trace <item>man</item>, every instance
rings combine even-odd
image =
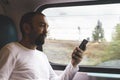
[[[82,57],[82,50],[81,50],[78,48],[75,49],[72,54],[72,58],[71,62],[66,68],[61,76],[57,76],[50,65],[48,60],[46,56],[43,52],[39,51],[36,49],[38,45],[43,45],[44,43],[45,38],[47,33],[48,23],[44,14],[36,12],[30,12],[25,14],[24,14],[21,19],[20,24],[20,29],[22,33],[22,38],[20,42],[12,42],[4,46],[0,52],[0,80],[72,80],[72,79],[77,71],[78,71],[78,66],[77,66],[80,61],[81,61]]]

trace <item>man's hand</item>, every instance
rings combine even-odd
[[[73,52],[72,55],[72,59],[71,64],[72,62],[73,67],[75,67],[81,62],[82,58],[82,56],[83,52],[80,48],[76,47]]]

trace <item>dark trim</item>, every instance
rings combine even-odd
[[[120,74],[120,69],[115,68],[117,69],[113,68],[108,68],[98,67],[84,66],[79,66],[79,72],[90,72],[97,73],[95,72],[100,73],[108,73],[115,74],[113,73],[117,74]],[[55,64],[51,64],[52,68],[55,70],[64,70],[66,66],[67,65]]]
[[[120,0],[95,0],[93,1],[86,1],[72,2],[61,3],[51,4],[46,4],[42,6],[37,9],[38,12],[42,12],[44,9],[48,8],[61,7],[75,6],[79,6],[90,5],[95,5],[106,4],[119,3],[120,3]]]
[[[100,67],[96,67],[86,66],[88,67],[84,66],[80,66],[79,69],[79,71],[87,72],[91,72],[104,73],[111,73],[120,74],[120,69],[114,68],[108,68]]]
[[[64,70],[66,67],[66,65],[58,64],[50,63],[53,69],[56,70]]]
[[[86,1],[72,2],[62,3],[50,4],[46,4],[42,6],[37,9],[38,12],[42,12],[42,11],[47,8],[62,7],[73,6],[77,6],[92,5],[96,5],[105,4],[120,3],[120,0],[96,0],[92,1]],[[113,73],[120,74],[120,69],[115,68],[111,68],[97,67],[93,66],[95,67],[87,66],[79,66],[79,71],[82,72],[90,72],[105,73]],[[66,65],[57,64],[51,63],[51,67],[52,66],[54,70],[64,70],[66,66]]]

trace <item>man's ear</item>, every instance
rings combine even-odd
[[[26,34],[29,34],[31,30],[31,28],[29,24],[25,23],[23,26],[23,28]]]

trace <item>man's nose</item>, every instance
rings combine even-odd
[[[48,31],[46,26],[43,31],[43,33],[47,34]]]

